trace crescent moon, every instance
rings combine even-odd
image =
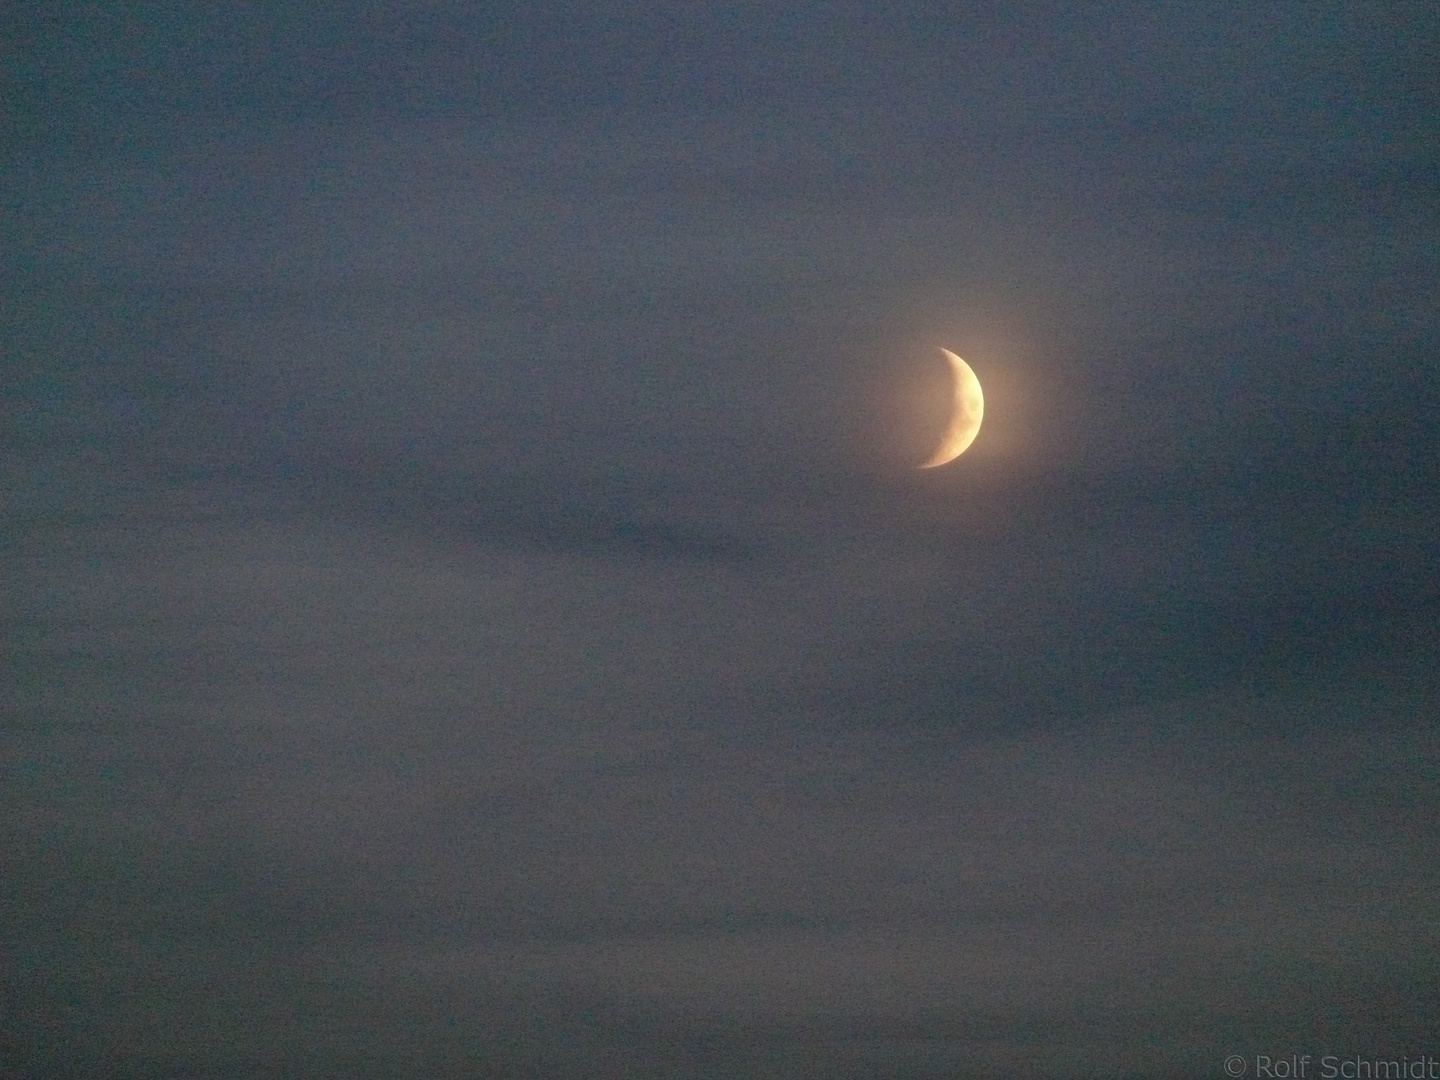
[[[918,468],[932,468],[943,465],[957,457],[971,445],[980,429],[983,413],[983,395],[979,381],[967,363],[954,353],[942,348],[941,351],[950,364],[954,379],[953,404],[949,422],[933,455]]]

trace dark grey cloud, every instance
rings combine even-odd
[[[322,1075],[355,1068],[642,1075],[676,1067],[800,1073],[888,1068],[931,1076],[962,1068],[1068,1074],[1073,1065],[1203,1073],[1216,1053],[1264,1051],[1272,1040],[1421,1040],[1429,1030],[1435,697],[1423,650],[1378,668],[1291,669],[1287,680],[1114,712],[1085,733],[973,732],[962,696],[947,729],[863,725],[840,713],[761,712],[772,695],[824,633],[797,583],[745,586],[715,566],[621,568],[398,545],[393,533],[254,529],[73,536],[68,554],[31,554],[22,597],[48,608],[8,692],[8,758],[24,812],[8,819],[20,1061],[81,1071],[203,1068],[236,1075],[274,1063]]]

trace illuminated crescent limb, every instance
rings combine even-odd
[[[979,431],[983,415],[983,394],[978,379],[967,363],[954,353],[942,348],[942,352],[951,366],[954,383],[954,395],[949,422],[931,458],[921,464],[918,468],[932,468],[945,464],[961,454],[971,445]]]

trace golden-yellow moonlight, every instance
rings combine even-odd
[[[956,354],[941,348],[951,367],[954,381],[953,400],[949,422],[933,455],[918,468],[932,468],[943,465],[957,457],[971,445],[980,429],[983,413],[983,395],[979,381],[967,363]]]

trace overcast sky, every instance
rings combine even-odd
[[[1255,1075],[1262,1056],[1440,1057],[1440,585],[1440,7],[1416,4],[536,4],[18,5],[4,17],[0,281],[0,1072],[9,1077],[1220,1077],[1232,1053]],[[945,423],[943,346],[966,358],[985,387],[985,426],[950,466],[918,471]]]

